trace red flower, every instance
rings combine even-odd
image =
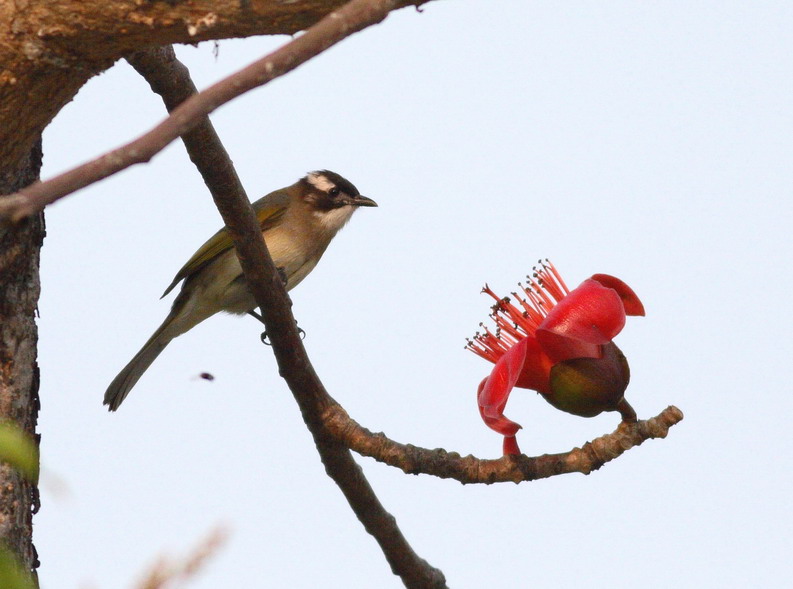
[[[496,365],[479,386],[477,395],[480,414],[487,425],[504,436],[504,454],[520,454],[515,436],[521,426],[505,417],[503,412],[511,390],[516,386],[535,390],[557,409],[585,417],[592,417],[604,411],[620,411],[624,421],[636,421],[636,414],[624,398],[630,375],[626,358],[611,340],[622,330],[627,315],[644,315],[643,305],[630,287],[616,277],[597,273],[570,292],[553,265],[546,260],[528,279],[528,286],[519,285],[523,294],[512,293],[516,303],[507,298],[500,298],[486,285],[483,291],[496,300],[491,316],[497,325],[494,333],[486,329],[467,342],[467,348]]]

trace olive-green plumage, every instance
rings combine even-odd
[[[164,292],[161,298],[169,294],[179,282],[193,274],[221,254],[233,247],[232,240],[226,229],[222,228],[201,246],[177,273],[173,280]],[[263,233],[273,228],[278,221],[283,218],[290,201],[289,194],[285,191],[275,191],[256,201],[252,206]]]
[[[338,174],[324,170],[311,173],[291,186],[275,191],[256,201],[252,205],[259,221],[266,244],[276,266],[285,278],[287,291],[295,287],[313,270],[332,239],[359,206],[377,206],[373,200],[359,194],[354,186]],[[112,411],[117,409],[146,370],[172,339],[184,333],[205,319],[221,311],[237,314],[244,314],[256,308],[256,302],[247,287],[229,233],[222,228],[202,245],[178,272],[162,296],[167,295],[180,281],[184,281],[168,316],[147,342],[110,384],[105,394],[104,403]]]

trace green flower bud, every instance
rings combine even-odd
[[[603,355],[599,358],[578,358],[559,362],[552,367],[550,373],[550,383],[551,393],[542,395],[550,404],[563,411],[583,417],[593,417],[604,411],[617,411],[630,379],[630,373],[628,363],[622,351],[611,341],[603,346]]]

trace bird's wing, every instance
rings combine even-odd
[[[224,227],[216,233],[199,248],[182,268],[181,268],[163,294],[161,298],[166,296],[180,281],[190,276],[198,271],[211,261],[224,252],[233,247],[232,239]],[[263,232],[272,227],[284,214],[288,206],[290,198],[287,192],[279,190],[269,194],[253,203],[253,208]]]

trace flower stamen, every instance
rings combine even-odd
[[[511,293],[512,297],[499,297],[486,283],[482,291],[495,301],[490,316],[496,327],[495,334],[482,325],[484,334],[477,333],[469,340],[465,348],[494,363],[515,344],[523,338],[534,335],[539,326],[554,306],[570,292],[557,270],[549,260],[538,260],[538,266],[534,266],[532,275],[527,276],[527,284],[518,283],[522,295],[515,292]]]
[[[557,296],[557,301],[569,293],[570,291],[560,274],[552,263],[546,258],[543,264],[543,268],[547,270],[552,276],[555,282],[561,290],[562,296],[560,297]]]

